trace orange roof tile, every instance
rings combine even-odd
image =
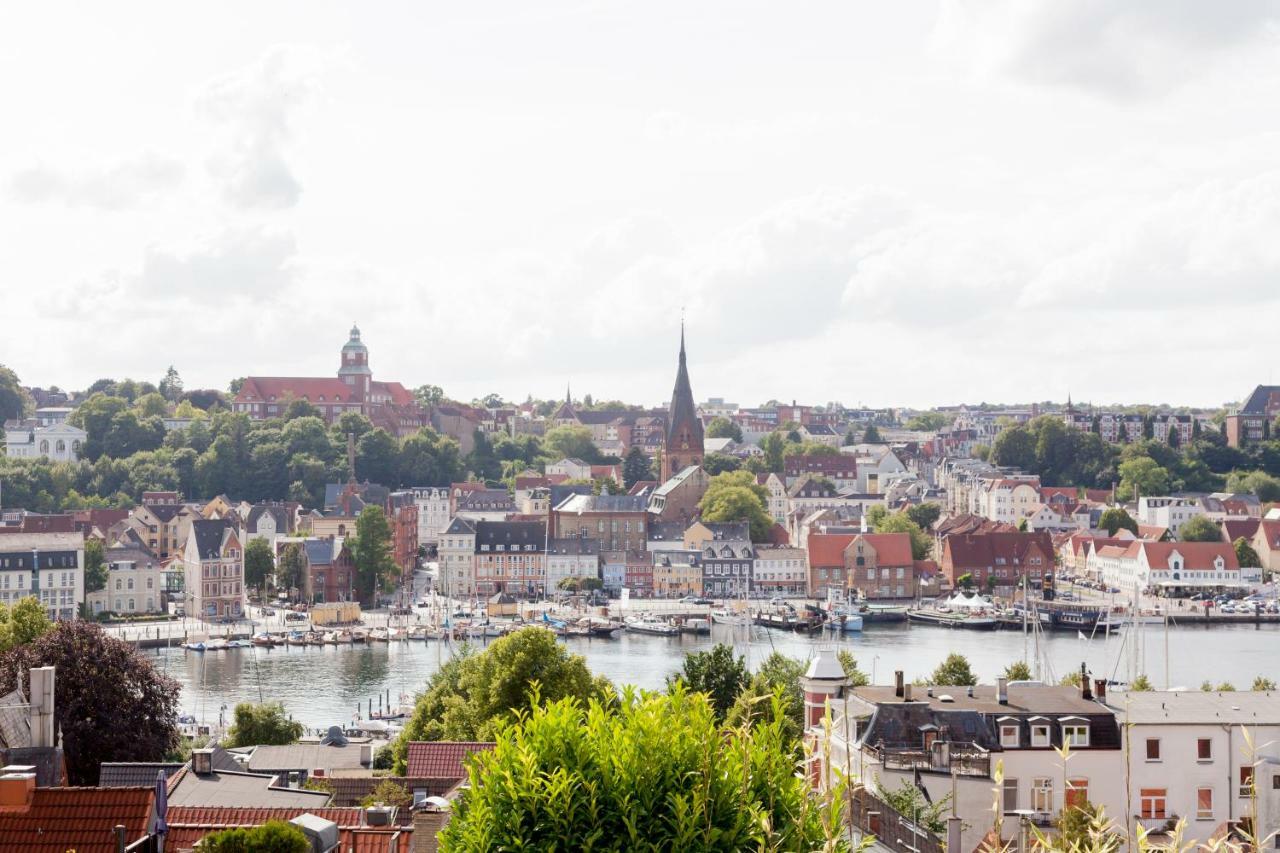
[[[79,853],[114,853],[116,845],[113,827],[125,825],[127,843],[131,844],[149,834],[153,814],[154,790],[151,786],[134,788],[38,788],[33,791],[30,804],[23,810],[0,811],[0,853],[63,853],[74,848]]]
[[[465,760],[474,753],[493,749],[494,744],[490,742],[409,742],[408,747],[406,765],[406,776],[418,777],[451,778],[462,779],[466,777]]]

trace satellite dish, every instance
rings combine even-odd
[[[444,798],[437,796],[429,796],[424,799],[424,802],[442,811],[448,811],[451,807],[450,801]]]

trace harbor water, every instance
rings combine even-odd
[[[980,681],[991,682],[1010,662],[1034,657],[1038,641],[1042,678],[1055,681],[1085,662],[1094,676],[1126,681],[1133,672],[1144,672],[1157,689],[1173,685],[1197,690],[1204,680],[1247,689],[1258,674],[1280,682],[1280,625],[1163,626],[1149,625],[1083,640],[1073,633],[1042,634],[1037,641],[1019,631],[973,632],[924,625],[871,625],[862,633],[802,635],[776,630],[716,625],[711,636],[662,637],[623,633],[616,638],[563,640],[569,650],[586,658],[589,669],[618,683],[659,690],[687,652],[707,649],[718,642],[732,643],[753,669],[773,651],[805,659],[822,643],[849,650],[876,683],[892,683],[894,670],[902,669],[908,679],[925,678],[951,651],[966,655]],[[418,692],[450,652],[445,643],[412,641],[348,646],[247,648],[201,653],[171,648],[143,652],[181,685],[183,710],[214,725],[240,701],[281,700],[294,718],[313,728],[350,723],[358,706],[366,710],[369,702]]]

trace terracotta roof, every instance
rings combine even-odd
[[[29,806],[23,811],[0,811],[0,853],[61,853],[73,849],[80,853],[114,853],[116,845],[113,827],[124,824],[126,841],[130,844],[146,836],[150,828],[154,801],[154,786],[131,788],[37,788],[32,793]]]
[[[1156,525],[1152,525],[1138,524],[1138,535],[1140,539],[1149,540],[1159,540],[1165,537],[1169,532],[1167,527]]]
[[[1269,550],[1280,550],[1280,521],[1272,520],[1262,520],[1259,525],[1265,544]]]
[[[1221,522],[1225,541],[1233,542],[1237,539],[1242,537],[1248,540],[1252,540],[1260,525],[1260,519],[1228,519]]]
[[[344,851],[354,850],[360,853],[397,853],[411,850],[412,826],[394,824],[388,828],[366,826],[364,818],[364,810],[360,808],[276,808],[196,807],[170,807],[167,817],[169,832],[166,838],[166,846],[176,849],[193,847],[198,840],[215,831],[233,827],[254,827],[271,820],[287,821],[302,814],[309,814],[336,823],[339,829],[340,849]]]
[[[870,533],[855,535],[854,541],[860,538],[877,551],[877,563],[882,566],[907,566],[913,564],[910,535],[906,533]]]
[[[1131,546],[1145,551],[1148,566],[1154,567],[1167,567],[1170,556],[1176,552],[1184,558],[1184,570],[1212,570],[1215,558],[1222,557],[1225,570],[1239,570],[1239,564],[1233,546],[1225,542],[1151,542],[1141,541]]]
[[[246,377],[235,398],[236,402],[257,402],[280,401],[288,397],[316,402],[355,402],[354,388],[335,377]]]
[[[1000,565],[1015,566],[1025,566],[1027,551],[1034,545],[1038,546],[1049,561],[1049,568],[1053,565],[1053,543],[1046,531],[1033,532],[999,532],[950,535],[944,540],[944,552],[952,568],[959,570],[974,568],[987,568]]]
[[[844,551],[853,540],[856,534],[810,534],[807,540],[810,566],[815,568],[836,566],[841,567],[845,566]]]
[[[494,744],[490,742],[409,742],[406,766],[408,777],[454,778],[459,779],[466,778],[465,759],[474,753],[493,749]]]

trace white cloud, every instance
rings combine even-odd
[[[57,203],[72,207],[81,206],[106,210],[117,210],[133,206],[150,196],[174,189],[182,183],[185,170],[180,161],[159,153],[145,152],[137,157],[98,167],[75,170],[69,170],[42,164],[25,168],[12,173],[7,183],[8,195],[17,201],[30,204]]]
[[[1273,40],[1280,10],[1277,0],[1225,0],[1216,3],[1199,0],[1069,0],[943,0],[935,32],[936,43],[959,55],[981,72],[1005,72],[1026,81],[1069,86],[1121,99],[1162,94],[1209,68],[1227,49],[1270,35]]]
[[[319,91],[323,60],[319,51],[310,48],[276,46],[251,65],[214,79],[197,98],[197,106],[219,126],[221,141],[208,163],[210,172],[222,184],[223,197],[234,207],[272,209],[294,207],[302,196],[302,185],[287,157],[294,140],[294,126],[298,112],[313,102]]]

